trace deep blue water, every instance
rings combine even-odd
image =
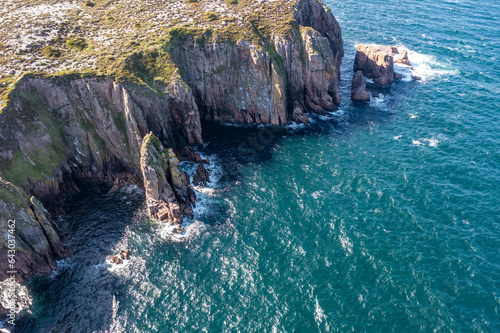
[[[345,332],[500,332],[500,103],[500,3],[496,1],[327,1],[342,26],[346,53],[341,74],[342,106],[330,119],[316,117],[309,127],[291,127],[284,131],[206,126],[203,154],[211,156],[212,188],[201,193],[196,215],[183,237],[175,237],[151,224],[145,214],[142,193],[105,195],[105,185],[94,185],[66,199],[66,214],[60,222],[76,254],[55,277],[35,279],[29,286],[34,298],[32,314],[20,321],[22,332]],[[404,80],[385,90],[370,87],[373,99],[368,106],[352,106],[349,95],[354,51],[357,43],[379,43],[408,48],[416,72],[424,79],[419,82]],[[103,258],[125,247],[134,253],[127,267],[109,272]]]

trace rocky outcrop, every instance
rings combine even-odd
[[[394,79],[394,65],[393,56],[397,48],[379,45],[369,45],[359,44],[357,47],[353,69],[355,73],[359,70],[367,77],[372,79],[375,83],[383,86],[384,85],[392,84]]]
[[[411,63],[408,56],[408,52],[405,50],[403,50],[398,56],[394,61],[395,63],[399,63],[404,65],[411,66]]]
[[[192,215],[193,211],[191,205],[195,203],[196,196],[189,184],[189,176],[179,168],[179,161],[172,149],[165,149],[157,137],[150,133],[144,138],[141,150],[141,167],[143,176],[148,208],[151,215],[163,222],[167,222],[180,225],[184,215]]]
[[[298,105],[301,110],[322,113],[335,109],[339,102],[339,81],[340,65],[343,54],[343,44],[340,27],[332,14],[319,0],[305,0],[300,2],[296,14],[296,22],[291,22],[284,32],[268,32],[257,19],[251,23],[259,39],[215,38],[211,30],[189,29],[180,28],[171,30],[165,41],[171,58],[178,68],[182,69],[180,73],[183,79],[191,88],[200,110],[202,118],[219,122],[284,125],[289,123],[293,117],[294,105]]]
[[[121,249],[119,253],[119,257],[124,260],[129,260],[130,254],[130,250],[126,249]]]
[[[365,79],[361,70],[358,70],[355,74],[352,81],[351,88],[351,99],[354,101],[369,101],[370,99],[370,95],[366,89],[366,84]]]
[[[145,136],[152,131],[166,145],[178,151],[192,152],[188,144],[202,144],[200,119],[198,110],[188,86],[175,82],[161,94],[151,94],[143,88],[129,84],[118,83],[111,79],[66,77],[53,79],[25,76],[11,95],[9,104],[0,115],[0,175],[2,179],[2,195],[0,201],[2,224],[11,218],[19,221],[16,231],[20,251],[17,258],[19,265],[17,279],[23,281],[36,274],[47,273],[56,268],[55,260],[65,257],[70,253],[62,244],[56,225],[51,218],[61,211],[61,195],[77,189],[77,179],[104,180],[119,184],[125,183],[145,186],[141,164],[141,147]],[[169,175],[180,174],[170,179],[182,212],[189,213],[190,207],[182,205],[193,200],[185,189],[188,181],[178,167],[178,160],[173,151],[167,156]],[[0,275],[0,279],[4,278],[7,270],[3,269]]]
[[[344,54],[343,44],[343,40],[341,36],[341,28],[330,10],[323,2],[316,0],[301,0],[298,5],[297,11],[295,15],[297,22],[304,27],[310,27],[318,32],[329,41],[328,43],[333,55],[334,61],[334,65],[336,68],[339,76],[342,58]]]
[[[210,181],[209,174],[205,167],[204,167],[202,163],[199,163],[196,170],[195,174],[193,176],[193,185],[198,186],[202,186],[206,187],[207,185]]]
[[[64,247],[63,242],[56,229],[49,214],[40,202],[35,197],[28,195],[25,191],[0,177],[0,223],[2,230],[3,240],[0,246],[0,280],[4,280],[10,276],[7,272],[17,270],[16,279],[21,282],[28,280],[32,276],[44,273],[48,273],[57,268],[56,260],[62,259],[70,254],[70,250]],[[12,249],[15,249],[14,265],[10,266],[8,258],[9,250],[9,240],[12,240]]]

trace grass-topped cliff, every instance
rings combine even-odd
[[[179,45],[183,38],[191,37],[200,42],[227,40],[235,42],[246,40],[264,48],[269,46],[269,39],[272,35],[289,33],[296,26],[294,15],[298,1],[294,0],[262,1],[232,0],[171,0],[167,1],[93,0],[66,1],[48,0],[6,0],[0,6],[0,98],[4,107],[7,103],[8,93],[19,76],[27,72],[48,76],[57,76],[73,73],[115,77],[119,79],[146,85],[155,90],[163,89],[161,82],[167,85],[177,77],[178,67],[171,61],[168,50]]]

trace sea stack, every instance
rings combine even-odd
[[[352,81],[351,88],[351,97],[352,101],[358,101],[362,102],[370,100],[370,96],[367,90],[366,89],[366,84],[365,79],[361,70],[358,70],[355,74]]]
[[[398,48],[380,45],[369,45],[359,44],[357,47],[353,69],[355,73],[360,70],[365,76],[372,79],[374,83],[383,86],[392,84],[394,79],[394,62],[393,57]]]
[[[404,65],[411,66],[410,60],[409,59],[408,54],[406,50],[403,50],[399,55],[394,62],[397,63],[403,64]]]

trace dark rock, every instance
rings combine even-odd
[[[111,259],[112,262],[116,264],[122,264],[123,262],[124,261],[117,256],[112,256]]]
[[[415,80],[421,80],[421,77],[417,75],[412,75],[412,79]]]
[[[294,109],[293,111],[292,120],[298,123],[301,123],[308,124],[310,121],[309,117],[304,113],[301,106],[299,105],[297,105]]]
[[[394,79],[397,80],[401,80],[403,77],[403,75],[399,73],[394,73]]]
[[[202,162],[203,160],[200,155],[193,150],[193,148],[187,145],[185,145],[179,150],[179,154],[187,160],[190,161],[198,163]]]
[[[367,90],[366,89],[366,84],[365,79],[361,70],[359,70],[354,74],[351,87],[351,99],[354,101],[368,101],[370,100],[370,96]]]
[[[193,177],[193,184],[196,186],[202,186],[206,187],[208,182],[210,182],[209,175],[208,171],[206,170],[202,163],[199,163],[196,172]]]
[[[120,258],[124,260],[128,260],[130,255],[130,250],[126,249],[121,249],[119,254]]]

